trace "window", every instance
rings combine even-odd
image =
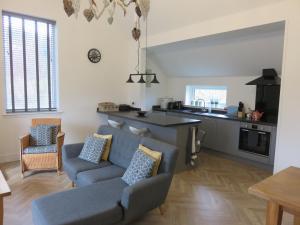
[[[55,22],[48,20],[2,11],[3,27],[3,38],[5,69],[6,113],[26,112],[56,111],[57,107],[56,66],[55,37]]]
[[[187,86],[186,89],[186,105],[190,105],[195,106],[204,107],[203,101],[204,99],[205,105],[206,107],[217,108],[222,109],[226,107],[227,91],[227,87],[221,86]]]

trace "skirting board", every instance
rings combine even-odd
[[[17,161],[18,161],[20,156],[18,155],[20,154],[17,153],[13,154],[1,154],[0,157],[0,163],[12,162]]]

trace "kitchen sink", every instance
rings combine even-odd
[[[209,111],[206,109],[187,109],[189,110],[185,110],[183,111],[194,113],[206,113]]]

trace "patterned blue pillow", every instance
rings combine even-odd
[[[38,126],[30,128],[30,145],[33,146],[42,146],[51,145],[52,143],[52,130],[51,126],[47,125],[38,125]]]
[[[122,180],[126,182],[128,185],[132,185],[144,179],[151,177],[155,161],[154,159],[147,155],[142,151],[138,149],[135,153],[128,168],[127,169],[122,178]]]
[[[52,138],[51,142],[53,143],[51,144],[56,144],[56,138],[59,132],[59,127],[55,125],[53,125],[51,126],[52,132],[52,137],[50,138]]]
[[[79,156],[79,158],[94,163],[98,164],[100,160],[103,153],[104,149],[107,139],[101,138],[97,138],[93,136],[88,136],[85,141],[83,148]]]

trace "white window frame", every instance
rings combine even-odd
[[[220,107],[215,107],[215,105],[211,105],[210,103],[206,102],[205,103],[206,108],[211,108],[222,109],[226,107],[228,98],[228,90],[227,86],[205,85],[188,85],[186,86],[185,99],[185,105],[198,107],[197,106],[191,104],[191,102],[196,99],[194,99],[195,95],[195,91],[198,89],[216,90],[226,90],[226,101],[225,105],[220,105]],[[203,105],[199,106],[199,107],[203,107]]]

